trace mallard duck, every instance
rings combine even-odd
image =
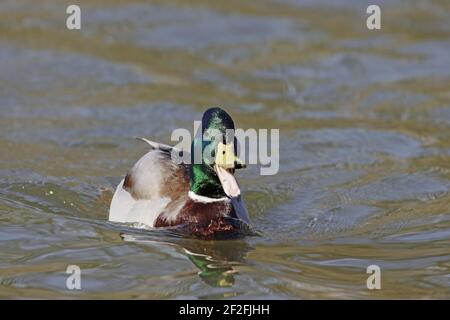
[[[238,233],[242,221],[248,225],[249,221],[247,210],[241,196],[241,192],[234,175],[236,169],[245,168],[244,164],[237,156],[236,139],[234,135],[234,123],[230,115],[221,108],[210,108],[204,112],[202,119],[202,136],[193,139],[191,146],[190,159],[190,164],[180,163],[174,160],[172,155],[174,151],[182,155],[182,151],[170,146],[144,139],[153,148],[141,158],[137,162],[118,185],[111,202],[109,217],[110,221],[126,223],[135,223],[154,228],[179,226],[196,237],[207,239],[224,238]],[[200,161],[196,161],[194,155],[199,155],[197,147],[201,150]]]

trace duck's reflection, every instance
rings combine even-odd
[[[213,242],[197,241],[194,243],[187,243],[183,245],[183,249],[187,255],[187,256],[199,270],[199,277],[206,283],[211,286],[218,287],[228,287],[233,286],[235,282],[234,275],[237,272],[236,267],[243,264],[247,255],[253,248],[248,245],[244,240],[230,240],[228,241],[217,241]]]
[[[242,240],[212,241],[207,241],[187,239],[174,239],[174,241],[166,242],[156,241],[145,236],[139,235],[121,234],[124,241],[143,242],[161,245],[162,244],[177,248],[177,251],[185,254],[188,258],[199,270],[198,274],[201,280],[207,284],[214,287],[232,287],[235,283],[235,275],[237,271],[236,267],[244,264],[247,254],[253,249],[246,241]]]

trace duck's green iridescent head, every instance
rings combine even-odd
[[[242,161],[236,156],[237,152],[237,147],[234,135],[234,123],[230,115],[222,109],[215,107],[205,111],[202,118],[202,135],[194,139],[191,146],[191,157],[190,190],[198,195],[214,198],[229,197],[235,197],[239,195],[240,191],[237,183],[234,177],[234,170],[245,167]]]

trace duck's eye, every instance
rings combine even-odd
[[[225,155],[225,151],[221,152],[224,154],[222,155]]]

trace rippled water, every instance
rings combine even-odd
[[[382,30],[370,31],[365,28],[367,1],[293,1],[190,1],[189,7],[185,1],[79,1],[82,9],[82,31],[68,31],[65,27],[67,1],[1,0],[0,13],[0,298],[446,298],[450,298],[450,9],[449,1],[378,1],[382,10]],[[280,172],[274,176],[260,176],[257,165],[239,174],[250,216],[262,236],[240,240],[211,242],[185,239],[163,231],[144,232],[107,222],[108,209],[113,190],[128,168],[146,151],[145,145],[132,139],[138,135],[168,143],[173,128],[191,128],[207,106],[224,105],[240,128],[280,128]],[[66,290],[67,265],[76,264],[82,269],[82,291]],[[372,264],[381,266],[381,290],[366,289],[366,267]]]

